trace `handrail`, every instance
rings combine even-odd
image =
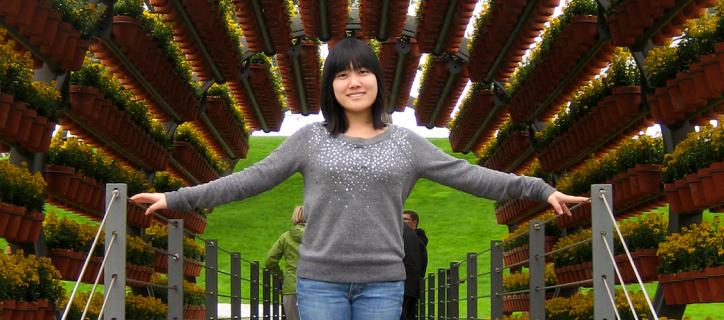
[[[103,258],[100,266],[98,274],[97,274],[93,285],[88,298],[85,305],[82,315],[80,319],[85,319],[88,310],[97,286],[103,273],[105,265],[110,254],[106,254]],[[112,236],[111,240],[107,248],[107,252],[112,252],[111,250],[116,239],[118,234],[114,232]],[[90,257],[90,252],[89,255]]]
[[[65,310],[61,319],[65,320],[69,314],[70,308],[77,292],[81,281],[89,264],[91,258],[99,239],[100,235],[110,211],[113,205],[115,199],[119,197],[120,193],[117,189],[114,189],[112,195],[105,213],[99,225],[98,230],[90,248],[88,256],[85,260],[78,279],[75,284],[73,290],[66,306]],[[115,280],[115,274],[114,276],[114,282]]]

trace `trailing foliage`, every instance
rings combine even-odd
[[[666,184],[682,178],[689,174],[695,173],[700,168],[706,167],[713,163],[723,161],[724,157],[724,126],[722,126],[722,121],[724,117],[720,117],[718,126],[714,126],[710,124],[701,126],[699,131],[693,131],[688,134],[687,138],[677,144],[673,152],[667,153],[664,157],[663,179]]]

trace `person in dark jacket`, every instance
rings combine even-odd
[[[411,320],[416,319],[417,312],[417,304],[420,294],[420,273],[421,267],[420,245],[421,243],[414,230],[407,225],[403,223],[403,237],[404,251],[405,255],[403,259],[406,275],[404,290],[401,320]]]
[[[296,281],[297,283],[296,271],[299,247],[301,243],[306,221],[303,211],[302,206],[297,206],[294,210],[292,216],[292,225],[290,229],[282,234],[274,244],[268,253],[265,262],[266,267],[274,274],[279,275],[283,275],[283,280],[282,291],[283,297],[282,301],[287,320],[298,320],[299,316],[296,299]],[[279,260],[283,257],[285,261],[285,269],[283,273],[279,265]]]
[[[421,278],[424,278],[426,273],[426,269],[428,262],[428,257],[426,247],[428,244],[428,238],[425,232],[422,228],[419,228],[419,215],[414,211],[409,209],[403,210],[403,220],[408,226],[414,230],[417,236],[420,241],[420,252],[421,266],[419,274]]]

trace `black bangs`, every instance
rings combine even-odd
[[[333,82],[335,77],[338,72],[346,70],[350,68],[350,66],[354,69],[366,68],[376,76],[378,89],[378,93],[371,110],[374,129],[383,129],[386,125],[383,116],[385,111],[384,98],[384,89],[382,81],[382,73],[378,58],[370,46],[361,40],[354,38],[346,38],[339,41],[329,52],[324,64],[324,68],[322,74],[322,82],[320,99],[322,113],[325,119],[326,126],[329,133],[333,136],[346,132],[348,125],[347,119],[342,107],[336,100],[333,90]]]

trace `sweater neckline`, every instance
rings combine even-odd
[[[349,143],[360,146],[371,145],[387,139],[391,135],[394,130],[396,130],[396,126],[392,124],[387,124],[387,129],[383,132],[375,136],[370,138],[350,137],[343,134],[339,134],[340,139]]]

